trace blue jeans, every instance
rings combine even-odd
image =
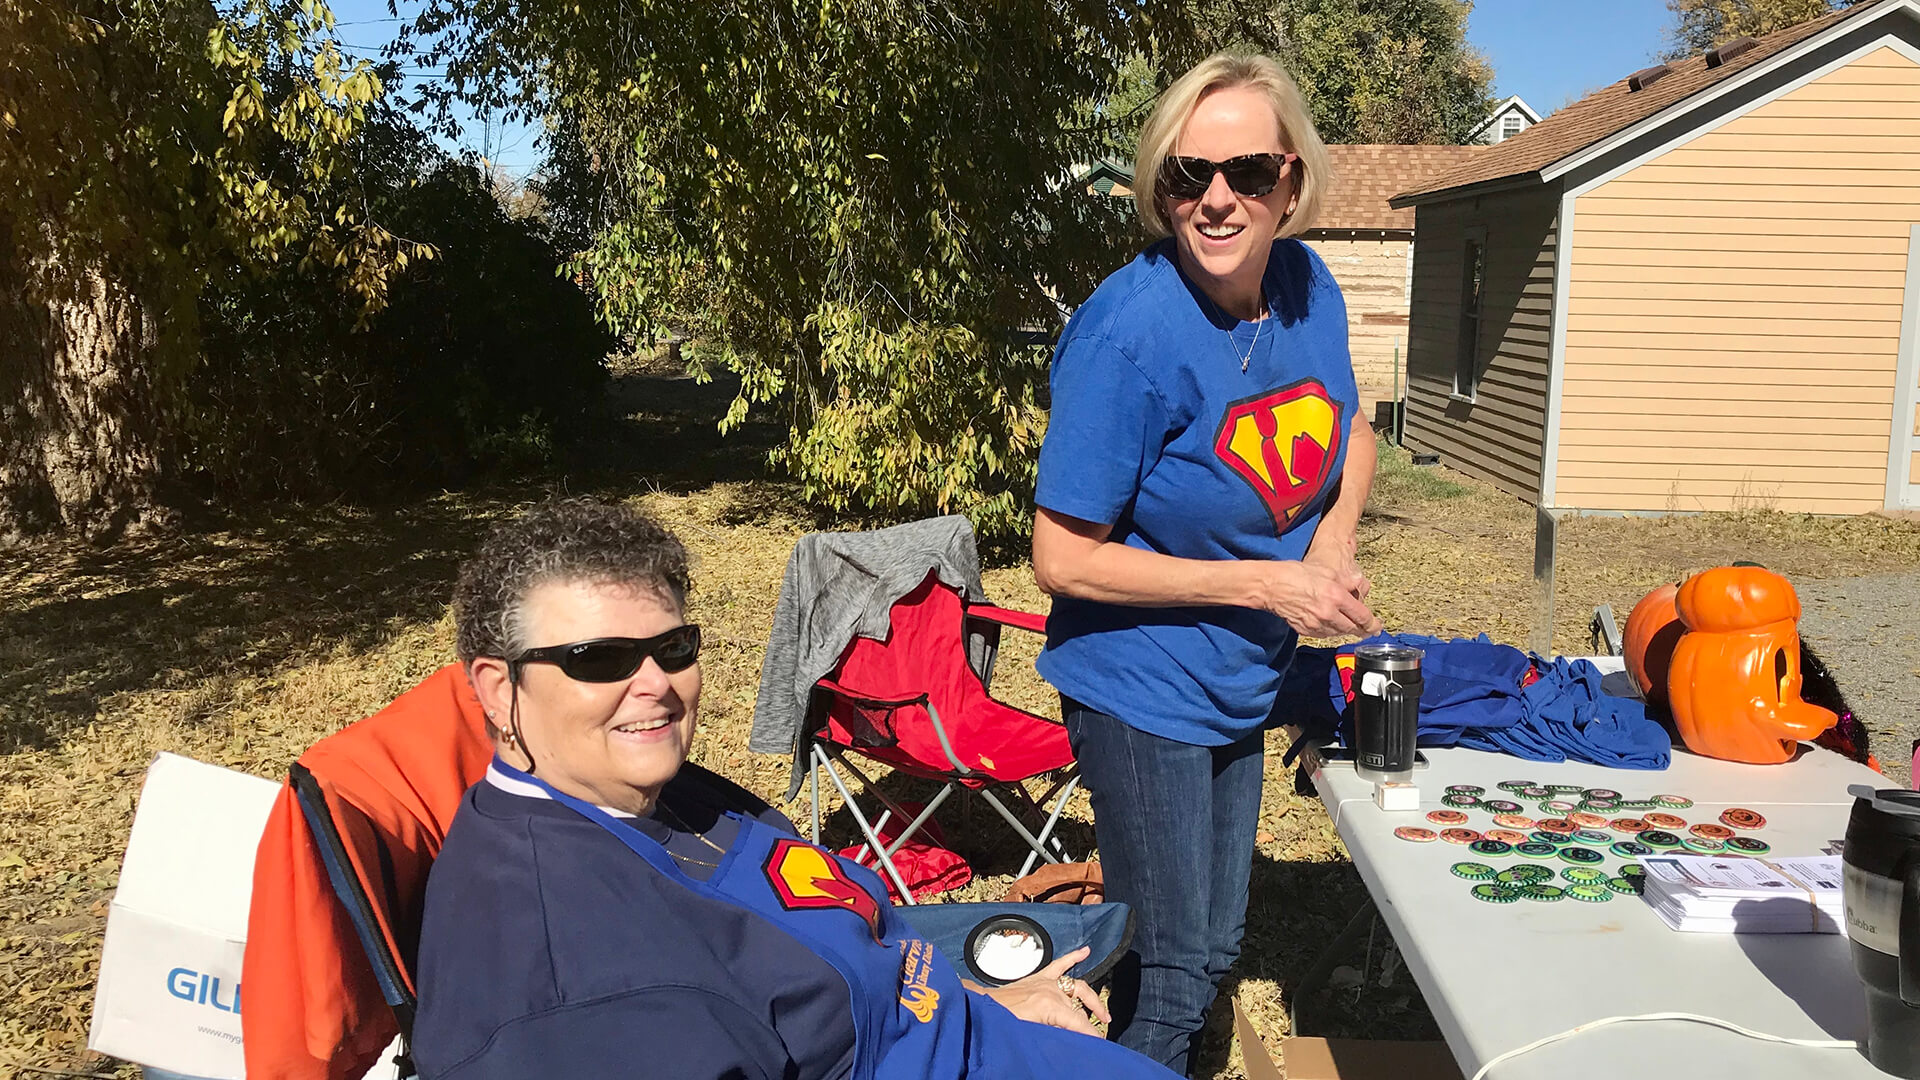
[[[1132,949],[1115,968],[1109,1004],[1113,1018],[1108,1037],[1185,1075],[1199,1034],[1224,976],[1238,957],[1245,924],[1250,871],[1262,791],[1264,742],[1261,730],[1225,747],[1196,746],[1145,733],[1063,695],[1063,713],[1073,749],[1091,796],[1107,899],[1130,904],[1138,916]]]

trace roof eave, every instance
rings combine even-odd
[[[1478,181],[1470,184],[1421,192],[1403,193],[1388,200],[1388,205],[1396,210],[1534,186],[1544,181],[1540,171],[1532,171]]]
[[[1906,11],[1910,17],[1920,18],[1920,0],[1898,0],[1855,18],[1842,18],[1827,28],[1673,103],[1651,116],[1592,142],[1540,170],[1542,178],[1551,182],[1595,160],[1686,113],[1713,103],[1769,72],[1792,63],[1841,36],[1858,33],[1900,11]]]

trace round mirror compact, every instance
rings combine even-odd
[[[1007,984],[1032,974],[1050,963],[1054,956],[1053,944],[1046,930],[1033,919],[1018,914],[1005,914],[982,921],[970,933],[966,942],[966,952],[970,965],[984,983],[995,986]]]

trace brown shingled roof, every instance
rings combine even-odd
[[[1387,203],[1394,193],[1456,169],[1488,152],[1493,148],[1481,145],[1330,144],[1326,147],[1336,177],[1313,226],[1317,230],[1413,230],[1414,210],[1393,210]]]
[[[1625,78],[1551,114],[1537,124],[1457,168],[1401,190],[1394,200],[1407,200],[1457,188],[1537,172],[1615,134],[1628,129],[1709,88],[1766,61],[1797,44],[1864,11],[1881,7],[1888,0],[1869,1],[1761,37],[1754,47],[1715,68],[1709,68],[1703,55],[1672,62],[1669,73],[1639,91],[1631,91]]]

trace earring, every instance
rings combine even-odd
[[[516,746],[518,741],[515,733],[510,731],[503,733],[503,741],[509,746]]]

